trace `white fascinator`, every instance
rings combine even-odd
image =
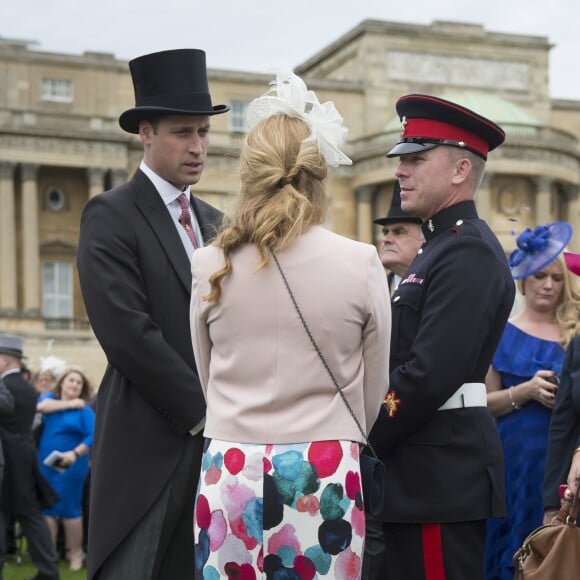
[[[247,110],[247,125],[250,130],[264,119],[279,113],[284,113],[289,116],[301,118],[310,127],[311,135],[306,139],[317,144],[322,155],[329,166],[336,167],[340,165],[352,165],[352,160],[340,150],[349,129],[343,126],[343,120],[331,100],[321,104],[313,91],[308,90],[303,80],[292,72],[280,72],[270,84],[270,88],[265,94],[249,103]]]
[[[42,372],[49,371],[56,377],[60,376],[67,368],[67,364],[66,361],[58,357],[51,355],[40,358],[40,366],[39,371]]]

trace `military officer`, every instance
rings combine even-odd
[[[419,580],[435,578],[450,580],[483,579],[485,519],[505,514],[502,447],[492,418],[487,409],[484,378],[514,301],[514,285],[502,247],[486,223],[478,217],[473,198],[483,175],[487,154],[504,142],[505,134],[497,124],[466,108],[435,96],[412,94],[400,98],[395,106],[402,122],[400,139],[387,156],[400,158],[396,171],[401,189],[401,209],[422,219],[426,243],[409,267],[392,299],[393,329],[390,359],[390,389],[370,439],[387,466],[385,507],[382,515],[385,552],[372,555],[388,580]]]

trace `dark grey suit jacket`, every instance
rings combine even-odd
[[[12,397],[13,410],[9,413],[0,414],[0,432],[6,469],[0,497],[0,505],[4,509],[8,509],[15,514],[25,513],[32,502],[36,502],[36,476],[38,459],[31,431],[33,418],[36,411],[37,394],[33,386],[25,380],[20,372],[7,374],[3,379],[5,386]]]
[[[6,386],[4,382],[0,378],[0,420],[5,417],[9,416],[14,410],[14,399],[11,393]],[[3,481],[4,461],[4,457],[2,445],[2,439],[0,435],[0,490],[1,490]]]
[[[543,496],[545,507],[560,507],[559,490],[559,485],[566,483],[573,453],[576,448],[580,446],[580,336],[575,336],[570,343],[565,355],[555,406],[553,410],[550,424],[548,448],[545,471]]]
[[[157,498],[174,471],[190,430],[204,418],[205,403],[196,372],[189,325],[189,306],[191,287],[190,263],[173,221],[157,191],[144,173],[138,170],[128,183],[92,198],[83,211],[78,252],[78,269],[83,296],[92,327],[107,357],[108,366],[98,393],[94,444],[92,453],[91,502],[89,525],[88,577],[92,578],[105,559],[131,530]],[[205,243],[214,237],[222,216],[221,212],[194,197],[192,203]]]

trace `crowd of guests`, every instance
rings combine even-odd
[[[33,563],[39,569],[36,578],[55,579],[59,577],[58,563],[61,558],[67,560],[71,571],[81,570],[84,564],[86,544],[85,539],[88,493],[89,456],[92,445],[94,426],[94,395],[92,387],[82,369],[68,365],[63,360],[53,356],[42,358],[37,372],[33,372],[24,364],[23,337],[0,333],[0,404],[4,393],[13,401],[9,408],[0,405],[0,437],[6,458],[3,481],[0,476],[0,571],[9,553],[21,550],[20,531],[27,540],[27,548]]]

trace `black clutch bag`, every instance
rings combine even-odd
[[[277,258],[272,251],[272,255],[293,303],[295,309],[308,336],[320,359],[365,441],[366,446],[360,456],[360,468],[364,507],[366,512],[375,517],[379,517],[383,510],[384,501],[385,469],[383,462],[379,459],[371,445],[365,432],[353,411],[313,336],[304,318]],[[367,449],[369,453],[364,452]]]

